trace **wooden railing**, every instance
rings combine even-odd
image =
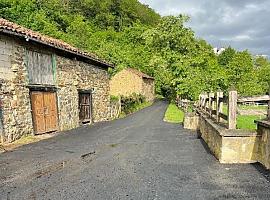
[[[185,99],[176,99],[176,105],[185,112],[189,112],[189,109],[192,109],[194,104],[194,101],[192,101]]]
[[[237,121],[237,103],[250,102],[251,100],[256,101],[268,101],[268,105],[267,118],[270,122],[270,97],[269,95],[263,96],[263,99],[257,97],[239,98],[238,100],[238,96],[237,91],[233,90],[230,90],[227,97],[225,98],[223,94],[223,92],[209,93],[205,93],[201,94],[199,98],[199,102],[197,103],[196,108],[206,114],[211,118],[212,118],[217,122],[224,122],[227,124],[227,128],[230,129],[236,129]],[[227,113],[225,114],[223,110],[223,105],[227,105]]]

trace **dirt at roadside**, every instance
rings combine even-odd
[[[26,136],[12,143],[4,144],[0,144],[0,153],[2,153],[6,152],[11,151],[21,146],[37,142],[45,139],[49,139],[49,138],[53,137],[59,133],[49,133],[51,134],[47,134],[32,136],[33,135]]]

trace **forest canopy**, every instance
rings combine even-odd
[[[183,15],[162,17],[152,9],[136,0],[21,0],[0,0],[0,17],[7,19],[34,30],[65,41],[79,48],[96,54],[100,57],[116,65],[116,69],[111,71],[111,75],[124,68],[130,67],[136,68],[156,78],[156,92],[171,99],[178,95],[182,97],[195,100],[202,91],[206,92],[220,90],[226,91],[231,87],[237,88],[241,96],[264,94],[269,91],[270,79],[269,75],[270,67],[269,61],[262,57],[253,57],[247,50],[239,52],[229,46],[220,56],[214,54],[213,47],[204,40],[196,37],[194,31],[185,25],[190,17]]]

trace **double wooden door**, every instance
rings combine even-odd
[[[39,134],[44,133],[55,131],[58,129],[58,118],[56,93],[54,92],[33,91],[32,90],[31,95],[32,111],[34,127],[35,133]]]

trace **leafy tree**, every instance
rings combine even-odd
[[[257,75],[253,64],[253,60],[251,55],[248,51],[245,51],[241,52],[237,52],[233,58],[229,63],[227,67],[228,68],[227,72],[228,74],[229,86],[231,86],[236,87],[241,96],[248,96],[256,94],[261,94],[263,91],[261,87],[260,88],[259,80]]]
[[[226,50],[222,52],[218,57],[218,62],[220,66],[226,67],[233,58],[236,52],[233,48],[229,47],[225,49]]]

